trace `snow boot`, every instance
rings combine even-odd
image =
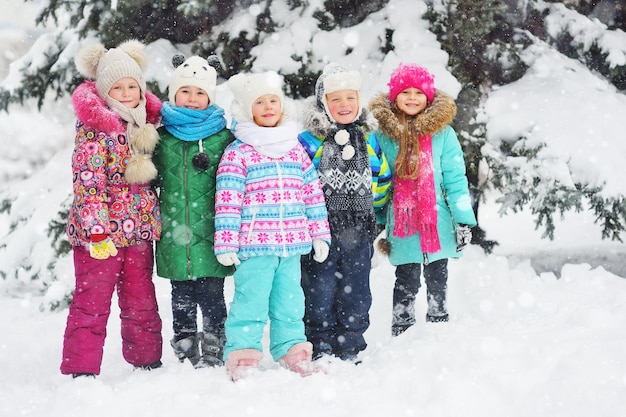
[[[253,349],[243,349],[232,351],[228,356],[225,363],[228,374],[233,382],[235,382],[247,376],[254,371],[258,369],[259,362],[263,355],[259,350]]]
[[[162,367],[163,363],[159,360],[155,362],[150,364],[144,365],[135,366],[134,368],[137,370],[150,371],[157,369]]]
[[[303,343],[298,343],[292,346],[285,355],[278,359],[278,363],[283,367],[291,371],[299,374],[303,377],[309,376],[315,372],[321,372],[326,373],[326,370],[319,365],[312,362],[312,352],[313,348],[311,342],[301,342]]]
[[[224,344],[225,340],[213,334],[200,333],[200,344],[202,352],[202,356],[197,367],[216,367],[224,365],[223,359]]]
[[[449,316],[447,313],[436,315],[428,313],[427,313],[426,317],[426,321],[431,323],[448,322],[449,320]]]
[[[403,333],[415,324],[415,296],[408,297],[398,302],[393,306],[392,317],[392,336],[396,337]]]
[[[187,358],[195,368],[200,361],[201,357],[199,350],[199,339],[198,334],[175,341],[173,338],[170,343],[174,351],[175,355],[181,363]]]
[[[436,323],[449,321],[449,315],[446,308],[445,303],[445,295],[436,297],[429,295],[428,300],[428,308],[426,316],[426,322]]]

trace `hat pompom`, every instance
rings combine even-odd
[[[106,52],[105,47],[101,44],[97,43],[95,44],[87,45],[81,50],[75,60],[75,64],[78,71],[84,76],[92,79],[96,79],[97,70],[99,62]]]
[[[185,55],[178,53],[172,57],[172,64],[174,68],[177,68],[184,63],[185,59]]]
[[[119,45],[119,49],[120,49],[137,62],[142,71],[145,70],[147,63],[147,54],[145,53],[144,46],[142,43],[136,40],[128,40]]]

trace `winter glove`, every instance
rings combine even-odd
[[[329,247],[327,243],[323,240],[318,238],[314,238],[312,242],[314,252],[313,259],[319,263],[324,262],[328,256],[329,252]]]
[[[239,265],[241,263],[235,252],[227,252],[229,253],[225,253],[217,255],[216,257],[219,263],[225,266]]]
[[[456,251],[461,252],[471,241],[472,237],[471,226],[464,224],[459,224],[456,228],[456,238],[457,246]]]
[[[103,260],[108,258],[111,256],[116,256],[118,253],[118,251],[114,244],[108,236],[104,234],[93,234],[90,238],[90,243],[89,247],[90,253],[91,258]]]

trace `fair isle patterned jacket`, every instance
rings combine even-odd
[[[88,247],[91,234],[108,234],[116,247],[126,247],[135,245],[140,242],[158,240],[161,233],[161,224],[158,199],[153,187],[149,183],[130,185],[125,179],[124,174],[127,161],[131,158],[126,131],[127,123],[116,113],[110,109],[97,94],[94,81],[85,81],[74,90],[72,100],[77,117],[75,145],[72,157],[73,187],[73,202],[70,209],[67,227],[68,240],[72,246]],[[146,91],[147,123],[157,123],[160,119],[161,101],[154,95]]]
[[[215,222],[216,229],[214,247],[216,255],[235,251],[241,260],[256,256],[274,256],[285,257],[307,254],[312,250],[312,239],[319,238],[330,244],[330,234],[324,197],[317,173],[305,150],[299,143],[281,158],[273,158],[259,153],[250,145],[236,139],[224,152],[217,173],[216,189]]]

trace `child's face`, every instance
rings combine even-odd
[[[121,79],[114,83],[108,93],[111,98],[121,103],[128,108],[135,108],[138,106],[141,96],[141,92],[139,84],[134,78],[127,77]]]
[[[348,124],[353,122],[356,118],[358,114],[359,106],[358,92],[355,90],[341,90],[327,94],[326,93],[326,98],[330,115],[334,121],[340,124]]]
[[[254,122],[259,126],[268,127],[276,127],[282,115],[280,98],[276,95],[270,94],[259,96],[252,104],[252,113]]]
[[[426,108],[427,104],[427,98],[425,94],[420,90],[416,88],[407,88],[398,94],[396,98],[396,104],[397,108],[409,116],[414,116],[420,113]]]
[[[183,86],[177,90],[175,97],[175,106],[182,107],[194,110],[203,110],[207,109],[210,103],[209,97],[205,90],[194,86]]]

